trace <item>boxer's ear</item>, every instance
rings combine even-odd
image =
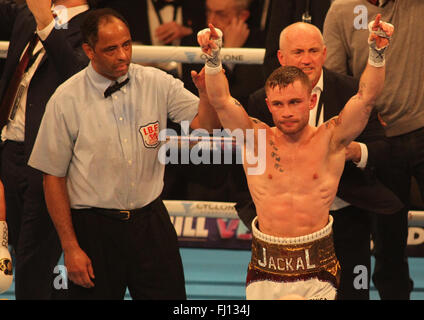
[[[281,66],[284,66],[284,58],[283,53],[281,49],[280,48],[277,52],[277,57],[279,62]]]
[[[265,101],[267,105],[269,112],[272,113],[273,111],[271,110],[273,110],[271,105],[270,104],[269,100],[267,99],[269,98],[265,98]]]
[[[311,110],[315,107],[317,100],[317,96],[314,92],[313,94],[311,94],[310,100],[310,104],[309,109]]]

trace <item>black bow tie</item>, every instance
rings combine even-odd
[[[129,76],[127,79],[120,83],[116,82],[112,85],[107,88],[104,93],[104,97],[106,98],[110,96],[115,92],[117,91],[129,82]]]
[[[153,3],[156,9],[156,10],[160,10],[166,6],[169,5],[173,5],[171,6],[177,7],[181,5],[179,0],[153,0]]]

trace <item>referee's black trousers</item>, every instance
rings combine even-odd
[[[170,300],[179,299],[186,299],[185,283],[177,236],[165,206],[161,200],[157,199],[149,207],[148,211],[135,214],[128,220],[119,220],[110,216],[104,215],[93,209],[72,210],[72,219],[79,245],[91,260],[94,272],[94,287],[87,289],[69,282],[69,299],[123,299],[127,288],[132,298],[137,299],[157,300],[162,299]]]

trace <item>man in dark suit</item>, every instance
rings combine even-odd
[[[251,0],[232,0],[228,1],[214,0],[206,0],[206,14],[207,22],[212,24],[223,32],[223,48],[264,48],[264,34],[258,28],[250,27],[247,22],[251,14],[250,9]],[[186,170],[188,178],[186,199],[191,200],[220,201],[235,201],[238,199],[232,186],[234,180],[238,180],[240,178],[233,175],[233,165],[226,164],[212,165],[192,165]],[[250,94],[261,87],[264,82],[260,65],[236,64],[222,62],[232,92],[232,96],[238,100],[244,105],[246,105]],[[187,64],[184,68],[184,81],[185,85],[190,91],[195,92],[196,88],[191,82],[190,75],[190,70],[200,71],[201,67],[199,64],[195,65]],[[197,46],[197,39],[195,38],[193,44]],[[240,172],[240,176],[244,179],[244,173]]]
[[[223,32],[223,48],[264,48],[265,44],[264,38],[264,34],[259,28],[249,27],[247,21],[250,16],[250,0],[230,0],[226,1],[216,0],[206,0],[206,17],[207,23],[211,23]],[[263,85],[264,81],[261,71],[261,65],[236,64],[226,63],[224,58],[223,68],[224,66],[231,89],[233,97],[240,101],[242,105],[246,105],[249,95]],[[199,71],[202,67],[194,64],[194,70]],[[197,46],[197,37],[193,37],[193,45]],[[190,91],[195,92],[196,88],[194,88]],[[189,81],[189,76],[186,77]],[[186,86],[188,81],[185,81]]]
[[[0,28],[7,31],[10,41],[7,59],[0,83],[0,118],[2,131],[1,178],[4,184],[7,212],[11,244],[15,252],[15,293],[17,299],[52,299],[55,285],[64,281],[53,281],[59,274],[56,267],[61,253],[59,241],[45,205],[41,173],[27,165],[44,111],[46,103],[59,85],[88,64],[88,60],[81,48],[82,41],[79,28],[89,7],[86,0],[27,0],[25,5],[17,5],[13,1],[4,0],[0,2]]]
[[[136,43],[140,43],[144,45],[150,45],[155,44],[160,45],[175,44],[173,40],[181,40],[180,45],[187,45],[185,42],[188,35],[195,34],[199,28],[203,28],[205,18],[204,9],[204,1],[192,0],[140,0],[136,1],[130,0],[101,0],[98,7],[105,7],[112,8],[122,14],[132,28],[131,30],[132,40]],[[170,9],[171,14],[169,17],[165,9]],[[156,33],[158,27],[161,27],[158,33]],[[153,17],[149,18],[151,14]]]
[[[336,254],[340,262],[342,270],[340,287],[338,291],[338,299],[369,299],[370,243],[370,213],[391,214],[402,208],[402,204],[394,194],[377,180],[378,170],[378,165],[385,161],[388,150],[388,146],[385,140],[383,128],[378,120],[377,114],[373,113],[363,133],[347,147],[345,169],[341,178],[336,199],[331,208],[331,213],[334,219],[333,229]],[[296,23],[287,27],[281,32],[278,59],[281,65],[294,65],[302,69],[308,76],[312,84],[313,92],[318,95],[317,105],[310,113],[309,125],[317,126],[339,114],[346,102],[357,92],[358,82],[352,78],[332,72],[322,67],[326,57],[326,51],[320,30],[311,24],[301,23]],[[252,117],[257,118],[271,126],[275,125],[265,102],[266,96],[264,88],[251,95],[247,109],[248,114]],[[256,214],[253,203],[247,200],[236,205],[240,217],[246,225],[250,226],[250,222]],[[355,280],[357,276],[362,278]]]

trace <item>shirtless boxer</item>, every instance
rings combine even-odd
[[[274,299],[293,294],[309,299],[336,299],[340,267],[334,252],[332,237],[332,219],[328,211],[335,197],[345,161],[345,148],[359,135],[366,125],[375,100],[383,89],[385,74],[384,54],[394,30],[392,25],[382,22],[379,14],[370,25],[370,52],[368,65],[362,75],[358,93],[350,99],[340,114],[317,128],[308,125],[309,111],[315,106],[316,96],[311,94],[311,85],[307,76],[297,67],[282,67],[273,72],[266,82],[267,104],[276,126],[271,128],[259,121],[250,117],[230,93],[227,80],[222,70],[219,54],[221,33],[212,26],[198,33],[198,41],[204,53],[208,55],[205,68],[205,81],[210,102],[215,108],[224,127],[230,129],[255,130],[254,148],[249,147],[250,141],[246,140],[243,152],[255,152],[255,156],[266,156],[266,171],[259,175],[248,175],[249,163],[243,162],[250,192],[257,209],[257,217],[252,223],[253,236],[252,247],[252,257],[248,270],[246,292],[246,299]],[[266,154],[257,154],[259,131],[266,132]]]

